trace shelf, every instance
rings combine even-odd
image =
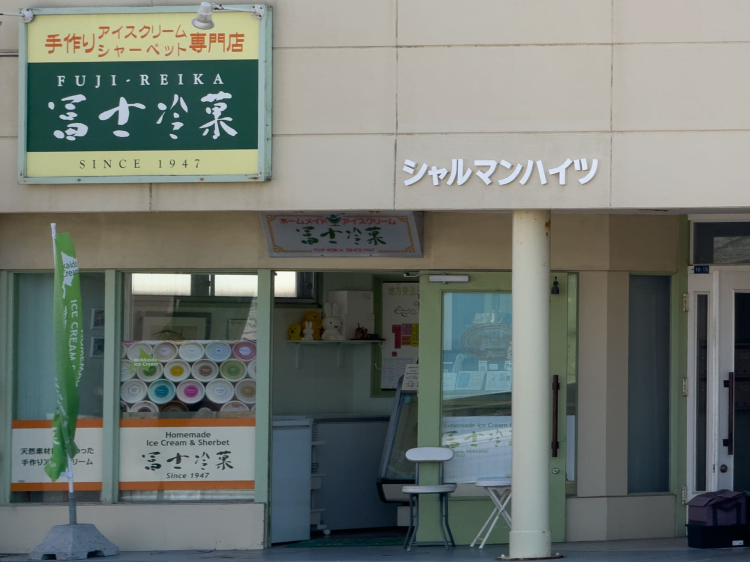
[[[295,366],[298,370],[300,366],[301,350],[303,346],[334,345],[338,346],[338,361],[337,365],[339,368],[343,367],[343,354],[344,346],[349,345],[357,345],[380,344],[386,340],[378,339],[372,339],[368,340],[349,340],[337,341],[315,340],[311,341],[295,340],[287,340],[288,343],[297,344]]]

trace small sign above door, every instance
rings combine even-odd
[[[709,274],[709,266],[707,265],[695,265],[693,269],[693,273],[696,274]]]
[[[268,246],[270,257],[308,257],[315,256],[338,257],[422,257],[421,229],[414,212],[319,212],[315,213],[286,213],[282,214],[262,213],[261,219]]]

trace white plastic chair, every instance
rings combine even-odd
[[[419,525],[419,496],[427,494],[437,494],[439,498],[441,529],[447,550],[451,546],[455,547],[455,542],[449,526],[448,513],[448,495],[456,490],[456,484],[443,484],[443,463],[450,460],[454,457],[454,450],[441,447],[421,447],[408,450],[406,454],[407,459],[416,463],[415,478],[416,485],[403,486],[402,491],[409,496],[410,522],[404,546],[409,552],[414,543]],[[438,485],[419,485],[419,465],[426,462],[439,463]]]

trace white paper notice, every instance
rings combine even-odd
[[[406,367],[404,376],[404,380],[402,390],[414,391],[418,391],[418,386],[419,364],[411,364]]]
[[[452,372],[443,372],[443,391],[445,392],[454,391],[456,384],[458,373]]]
[[[456,386],[456,391],[481,391],[485,373],[484,371],[460,371],[458,375]]]
[[[416,362],[415,360],[410,358],[385,358],[382,360],[381,383],[381,389],[395,389],[399,378],[405,375],[406,367]]]
[[[417,362],[419,354],[419,283],[382,283],[382,301],[381,336],[384,340],[381,344],[381,390],[391,390],[396,388],[399,378],[403,376],[406,366]]]
[[[510,392],[512,388],[512,380],[511,373],[507,371],[491,371],[487,373],[485,385],[485,390],[489,392]]]
[[[494,477],[509,478],[511,474],[512,449],[511,445],[512,431],[512,416],[481,416],[477,417],[443,417],[443,429],[442,446],[452,448],[455,454],[454,458],[445,464],[445,482],[466,483],[474,482],[479,478]]]

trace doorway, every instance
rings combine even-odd
[[[709,274],[689,273],[689,364],[687,391],[689,401],[688,440],[688,497],[707,491],[725,489],[750,492],[750,272],[747,268],[713,267]]]
[[[485,491],[474,484],[477,478],[490,477],[511,478],[512,410],[512,273],[473,272],[468,275],[442,276],[452,282],[431,282],[427,275],[421,278],[421,334],[419,436],[420,446],[445,446],[453,448],[457,455],[446,467],[445,481],[458,482],[458,488],[450,500],[451,528],[458,544],[469,544],[492,510]],[[565,516],[566,474],[573,479],[571,467],[566,465],[569,438],[574,458],[575,420],[571,425],[567,411],[567,378],[569,353],[577,344],[577,325],[569,323],[569,313],[577,304],[577,293],[568,289],[577,286],[575,274],[555,273],[550,276],[550,411],[558,414],[552,421],[549,463],[550,475],[550,523],[553,541],[564,541]],[[437,518],[437,502],[423,502],[419,517],[426,522]],[[507,525],[497,525],[489,542],[507,543],[509,530]],[[417,541],[438,541],[437,525],[425,525]],[[425,478],[437,477],[425,471]]]
[[[329,271],[307,273],[315,288],[307,299],[275,304],[273,332],[273,441],[271,514],[271,543],[285,547],[314,546],[372,546],[401,544],[407,530],[399,522],[399,507],[405,502],[395,481],[410,480],[403,447],[416,446],[416,417],[402,413],[416,403],[416,393],[401,396],[400,380],[408,364],[416,366],[419,355],[419,276],[403,272]],[[339,318],[338,327],[329,332],[327,318]],[[386,492],[395,485],[399,493],[396,497]]]

